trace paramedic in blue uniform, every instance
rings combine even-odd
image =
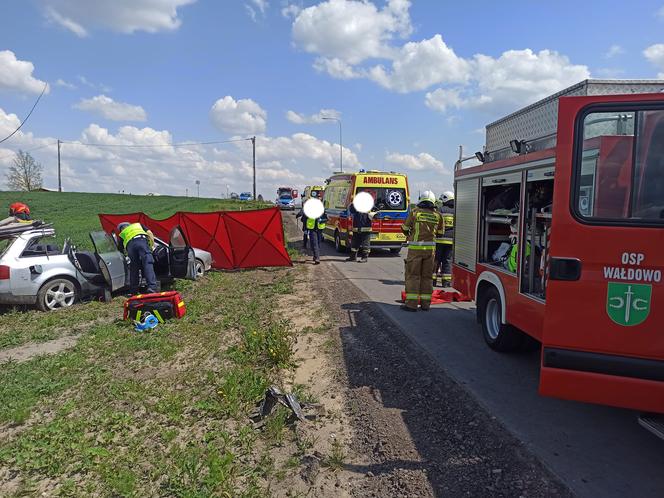
[[[139,290],[139,272],[140,270],[146,281],[147,288],[146,293],[152,293],[157,292],[157,283],[154,268],[154,259],[151,248],[154,246],[154,236],[150,230],[145,226],[139,223],[133,223],[123,222],[117,225],[117,231],[120,241],[121,249],[125,249],[130,260],[130,294],[137,294]]]

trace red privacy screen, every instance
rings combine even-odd
[[[143,213],[117,214],[98,214],[101,224],[105,232],[110,233],[115,231],[118,224],[125,221],[130,223],[139,222],[150,228],[156,237],[168,242],[172,228],[179,225],[182,229],[190,245],[211,252],[214,261],[213,267],[219,269],[249,268],[275,266],[293,266],[285,247],[281,213],[277,207],[265,209],[246,211],[221,211],[205,213],[179,212],[163,220],[155,220]]]

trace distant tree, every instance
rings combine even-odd
[[[43,168],[41,164],[35,161],[33,157],[27,152],[20,150],[17,153],[12,165],[10,166],[6,175],[7,181],[7,185],[10,190],[27,191],[32,191],[42,187],[42,174]]]
[[[262,194],[259,194],[257,198],[258,201],[262,203],[263,201],[264,203],[264,200]]]

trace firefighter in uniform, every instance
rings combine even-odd
[[[454,225],[454,194],[450,191],[446,191],[440,197],[439,211],[443,218],[445,226],[443,235],[435,239],[436,245],[433,276],[433,285],[436,286],[439,273],[441,276],[442,287],[451,286],[451,263],[453,251]]]
[[[402,230],[407,237],[408,243],[408,251],[405,263],[405,279],[406,295],[405,304],[400,308],[412,312],[417,311],[418,301],[422,310],[427,312],[430,308],[433,283],[431,278],[434,262],[435,238],[441,236],[444,232],[445,227],[443,216],[437,212],[435,205],[436,199],[434,193],[425,190],[420,197],[417,207],[411,210],[405,222],[402,226]]]
[[[154,259],[151,248],[154,247],[154,235],[149,229],[140,223],[133,223],[123,222],[117,225],[117,232],[123,248],[125,249],[130,260],[130,293],[134,294],[138,293],[139,287],[139,272],[140,270],[146,281],[147,289],[146,293],[152,293],[157,292],[157,282],[154,267]]]

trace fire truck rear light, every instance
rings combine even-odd
[[[0,265],[0,280],[6,280],[10,278],[10,267],[5,265]]]

